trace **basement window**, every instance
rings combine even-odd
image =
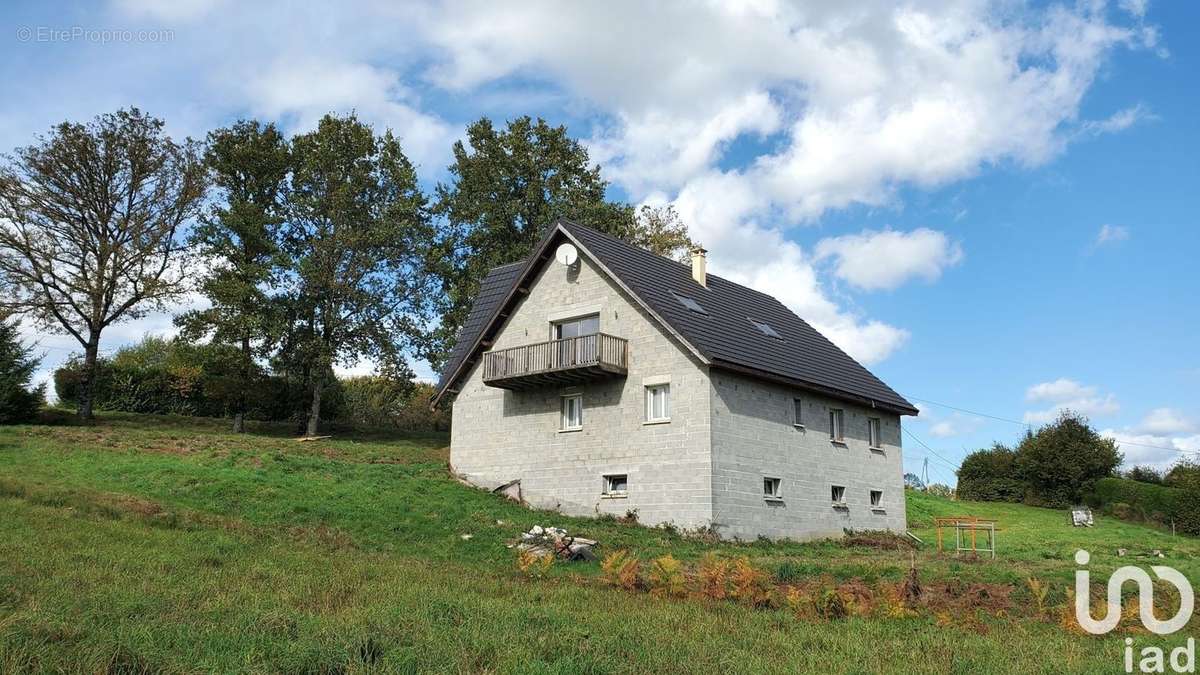
[[[782,336],[775,331],[770,325],[764,322],[748,317],[748,320],[762,333],[767,336],[775,339],[782,340]]]
[[[834,506],[845,506],[845,486],[833,485],[831,488],[831,498]]]
[[[700,314],[707,315],[707,313],[701,305],[692,298],[670,291],[676,300],[689,310]]]
[[[561,410],[560,431],[574,431],[582,429],[583,424],[582,419],[582,393],[563,396],[561,400]]]
[[[603,476],[603,483],[604,487],[603,492],[605,496],[626,496],[628,491],[628,478],[627,474],[615,474],[613,475],[607,475]]]
[[[768,500],[781,500],[781,479],[779,478],[764,477],[763,484],[764,498]]]
[[[880,509],[882,506],[882,490],[870,490],[870,504],[873,509]]]

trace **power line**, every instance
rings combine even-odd
[[[1015,424],[1029,428],[1033,427],[1030,423],[979,412],[934,401],[917,397],[910,396],[909,398],[913,400],[938,406],[976,416]]]
[[[906,428],[902,427],[902,430],[906,433],[934,457],[941,460],[956,471],[960,468],[959,464],[946,459],[937,453],[912,432]]]
[[[927,403],[941,407],[976,416],[1019,425],[1032,430],[1032,426],[1030,423],[962,408],[914,396],[908,396],[912,400]],[[1134,442],[1113,438],[1119,444],[1184,453],[1196,453],[1200,451],[1187,451],[1179,448]]]

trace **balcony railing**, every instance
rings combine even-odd
[[[566,338],[487,352],[483,356],[483,382],[490,386],[509,389],[519,389],[551,384],[576,382],[605,377],[626,375],[628,365],[628,345],[625,339],[601,333]]]

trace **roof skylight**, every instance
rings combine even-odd
[[[690,310],[697,313],[707,315],[707,313],[701,305],[693,299],[689,297],[681,295],[672,291],[672,295],[685,307]]]
[[[782,340],[782,336],[777,333],[770,325],[764,322],[748,317],[748,320],[761,332],[765,335],[772,338]]]

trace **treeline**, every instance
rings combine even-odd
[[[232,346],[216,344],[191,344],[181,340],[149,337],[137,344],[121,348],[110,358],[98,358],[93,395],[96,409],[142,413],[216,417],[229,417],[242,405],[246,418],[264,421],[304,423],[308,392],[304,382],[288,375],[271,373],[256,364],[250,376],[252,385],[246,393],[240,390],[243,379],[239,351]],[[430,384],[373,376],[331,379],[322,398],[324,419],[346,426],[398,429],[416,431],[446,431],[449,427],[448,413],[428,407],[434,390]],[[61,405],[77,404],[83,363],[75,357],[54,372],[54,388]]]
[[[1135,466],[1122,474],[1116,470],[1124,459],[1114,440],[1100,436],[1082,416],[1067,410],[1054,422],[1027,434],[1014,449],[996,442],[993,447],[972,453],[964,459],[958,472],[958,494],[961,498],[978,501],[1002,501],[1057,508],[1080,504],[1086,504],[1121,519],[1172,527],[1180,533],[1200,535],[1200,464],[1184,459],[1165,472],[1144,466]]]
[[[1025,435],[1014,449],[997,443],[991,448],[970,453],[963,461],[958,471],[958,496],[966,500],[1017,502],[1036,506],[1061,507],[1083,503],[1086,497],[1092,494],[1097,481],[1113,475],[1124,458],[1114,441],[1099,435],[1082,415],[1065,410],[1055,421]]]
[[[271,124],[247,119],[209,133],[203,141],[170,139],[162,121],[133,108],[102,115],[87,123],[64,122],[0,162],[0,280],[4,309],[77,340],[82,352],[61,372],[61,400],[72,402],[86,421],[97,407],[170,406],[190,414],[224,414],[241,430],[246,416],[298,416],[311,436],[349,389],[334,376],[335,368],[371,360],[383,380],[413,392],[413,362],[423,359],[439,370],[451,348],[484,274],[492,267],[524,259],[554,219],[566,216],[664,255],[677,257],[694,245],[673,209],[635,208],[607,198],[607,185],[581,145],[562,128],[523,116],[498,129],[486,117],[468,126],[465,140],[454,143],[448,181],[425,193],[396,133],[376,130],[353,115],[325,115],[313,130],[288,137]],[[125,368],[122,355],[101,358],[101,338],[109,325],[175,307],[191,294],[203,295],[205,308],[177,314],[180,362],[150,371]]]

